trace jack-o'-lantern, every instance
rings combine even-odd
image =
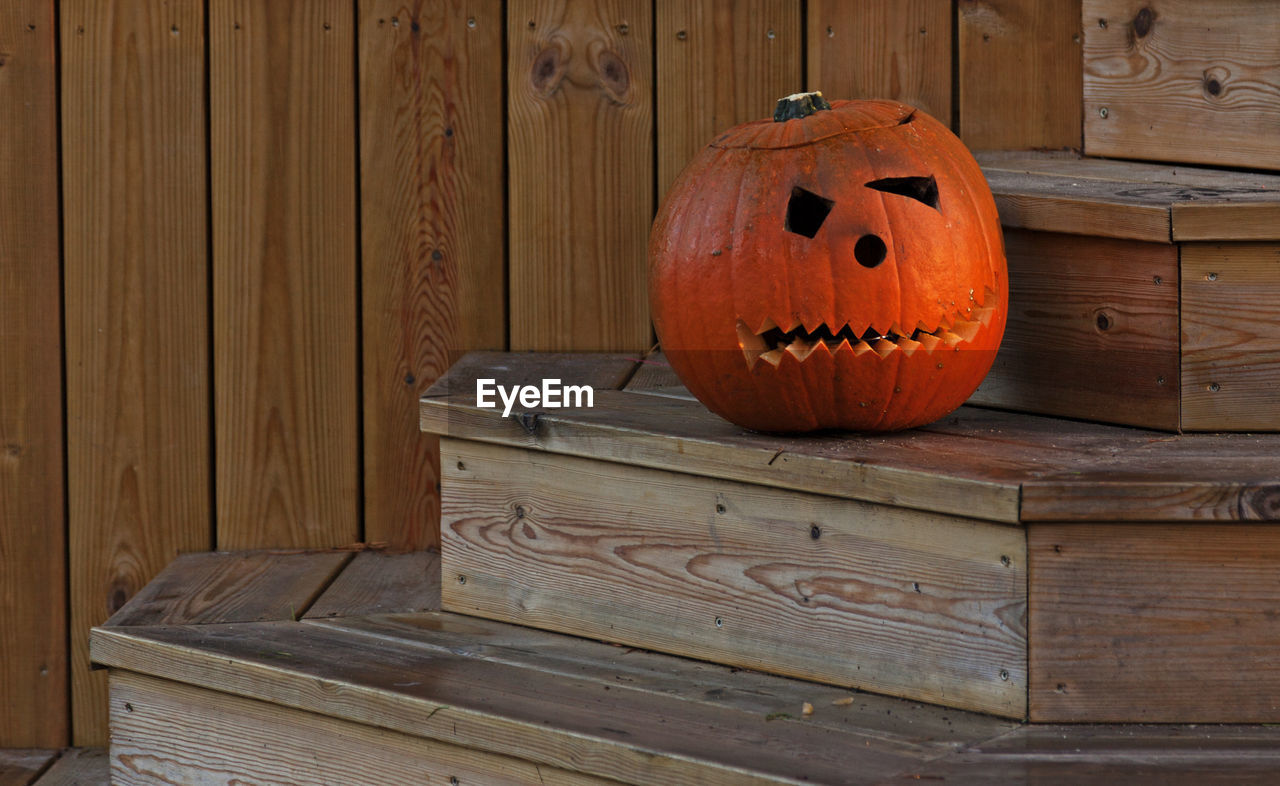
[[[783,98],[774,119],[743,124],[717,137],[676,179],[657,216],[650,239],[650,297],[655,326],[669,362],[686,387],[712,411],[737,424],[760,431],[796,432],[827,428],[878,431],[903,429],[931,422],[955,409],[974,391],[991,366],[1006,324],[1007,274],[999,220],[988,185],[972,155],[946,127],[917,109],[892,101],[825,101],[818,92]]]

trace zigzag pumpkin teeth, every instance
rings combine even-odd
[[[958,349],[960,344],[973,341],[984,327],[989,326],[996,309],[992,306],[968,306],[965,311],[944,317],[935,327],[920,319],[909,333],[898,321],[891,322],[886,329],[875,324],[867,325],[860,334],[853,323],[847,322],[832,330],[830,320],[809,324],[800,319],[790,318],[791,326],[785,329],[770,317],[763,320],[759,331],[752,331],[741,318],[737,325],[738,341],[750,368],[761,358],[777,368],[788,352],[798,363],[807,360],[814,352],[821,351],[832,357],[842,351],[850,351],[855,357],[873,351],[883,359],[898,350],[908,357],[919,351],[931,353],[945,347]]]
[[[943,343],[939,337],[930,333],[918,333],[915,337],[918,344],[923,347],[926,352],[933,352],[939,345]]]
[[[759,359],[764,361],[775,367],[779,365],[782,360],[785,351],[781,349],[773,349],[759,355]]]
[[[973,340],[982,326],[980,322],[961,319],[957,319],[951,327],[951,331],[958,335],[966,342]]]

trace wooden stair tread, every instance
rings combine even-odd
[[[1049,154],[993,151],[976,154],[996,200],[1003,225],[1007,227],[1152,241],[1280,240],[1280,175],[1239,172],[1191,166],[1140,163]]]
[[[836,434],[795,438],[751,433],[718,418],[696,401],[671,395],[679,381],[659,380],[661,356],[647,358],[641,391],[662,387],[669,395],[597,388],[593,408],[527,411],[518,408],[506,419],[499,410],[477,408],[474,388],[445,393],[449,378],[421,399],[422,429],[459,438],[606,460],[1007,523],[1038,520],[1111,521],[1280,520],[1280,434],[1173,434],[968,407],[921,429],[885,435]],[[573,370],[546,356],[489,354],[482,359],[501,383],[504,372],[497,366],[520,367],[522,378],[559,377],[567,384],[579,384]]]
[[[1103,784],[1120,777],[1166,783],[1215,782],[1191,774],[1237,783],[1264,782],[1280,774],[1280,729],[1258,726],[1021,725],[1007,720],[772,676],[443,612],[345,614],[340,599],[350,597],[356,612],[369,604],[368,593],[350,593],[341,574],[314,589],[330,604],[325,616],[261,621],[153,624],[180,618],[195,607],[173,574],[162,604],[155,593],[129,617],[135,624],[97,628],[91,638],[95,663],[114,668],[126,715],[193,735],[220,733],[231,711],[247,707],[260,719],[274,707],[286,708],[294,727],[327,744],[370,745],[364,751],[325,751],[314,760],[358,762],[396,740],[420,739],[443,745],[443,760],[455,761],[459,751],[499,758],[509,775],[523,761],[535,776],[572,784],[618,779],[631,783],[891,783],[942,780],[960,783],[1018,782],[1044,778]],[[436,558],[364,552],[345,566],[355,580],[385,565],[389,572],[415,573]],[[421,591],[391,580],[380,591],[379,606],[393,608],[422,603]],[[262,766],[306,766],[308,738],[291,739],[288,752],[271,753]],[[203,564],[254,565],[244,554],[201,555]],[[307,559],[316,567],[330,563],[331,552],[295,558],[282,569],[294,575]],[[122,739],[122,750],[133,751],[125,771],[137,765],[134,742]],[[198,574],[187,589],[197,595],[209,586]],[[413,750],[391,746],[395,753],[414,765]],[[45,751],[31,766],[43,768],[54,753]],[[14,763],[13,752],[0,752],[0,763]],[[349,765],[344,777],[360,777],[358,766]],[[242,739],[240,754],[260,747]],[[216,734],[202,744],[218,747]]]
[[[62,750],[30,749],[0,749],[0,786],[107,786],[110,782],[109,762],[105,750],[98,748],[69,748]]]

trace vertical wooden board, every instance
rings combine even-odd
[[[1252,167],[1280,168],[1280,143],[1274,130],[1280,126],[1280,0],[1083,0],[1084,63],[1084,147],[1088,155],[1109,156]]]
[[[1188,430],[1280,430],[1280,321],[1277,317],[1277,305],[1280,301],[1280,243],[1184,243],[1182,247],[1182,428]]]
[[[1274,621],[1280,594],[1274,571],[1280,556],[1280,529],[1271,524],[1028,524],[1030,681],[1031,721],[1269,723],[1280,721],[1280,633]]]
[[[808,0],[808,90],[821,90],[829,99],[886,98],[913,105],[950,126],[952,113],[952,3],[948,0]]]
[[[972,149],[1081,148],[1082,66],[1080,0],[960,0],[958,7],[958,110],[960,136]]]
[[[803,32],[800,0],[657,0],[655,14],[659,196],[663,195],[680,171],[716,134],[739,123],[770,117],[778,99],[803,90]]]
[[[271,3],[244,0],[210,0],[209,9],[215,408],[217,473],[217,548],[322,547],[359,540],[359,462],[357,389],[354,32],[353,0]]]
[[[204,8],[200,0],[66,0],[60,4],[65,250],[67,441],[72,688],[75,744],[102,745],[106,738],[106,678],[89,672],[87,631],[117,610],[179,551],[206,549],[210,539],[210,448],[204,62]]]
[[[604,781],[532,762],[319,715],[273,704],[122,671],[112,673],[113,742],[111,752],[112,784],[252,782],[320,786],[335,783],[374,786],[389,784],[491,784],[498,786],[561,784],[580,786]]]
[[[509,286],[510,348],[514,350],[645,350],[652,344],[647,291],[647,239],[654,211],[654,173],[652,47],[652,5],[644,0],[511,0],[508,4],[508,140],[510,180]]]
[[[971,400],[976,403],[1033,412],[1175,430],[1179,423],[1178,251],[1175,245],[1005,229],[1011,293],[1009,322],[994,366]]]
[[[1014,717],[1025,715],[1025,609],[1024,536],[1016,527],[612,463],[456,440],[442,440],[446,485],[442,521],[442,606],[452,611],[764,671]]]
[[[361,0],[359,20],[363,383],[365,539],[404,549],[421,549],[439,542],[438,442],[417,429],[417,398],[466,350],[504,348],[505,343],[503,22],[499,0]]]
[[[0,117],[5,119],[0,136],[0,708],[0,748],[65,745],[68,741],[66,674],[67,649],[63,455],[57,118],[54,11],[52,0],[21,0],[0,5]]]

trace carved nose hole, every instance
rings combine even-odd
[[[883,262],[887,254],[887,248],[883,240],[875,234],[868,234],[861,237],[855,244],[854,253],[855,258],[859,264],[867,268],[874,268]]]
[[[921,202],[933,208],[938,210],[939,196],[936,181],[933,176],[924,177],[914,176],[912,177],[886,178],[869,182],[865,185],[875,190],[907,197]]]
[[[792,191],[788,204],[784,227],[787,231],[810,238],[814,237],[830,213],[834,204],[833,200],[826,199],[812,192],[797,186]]]

